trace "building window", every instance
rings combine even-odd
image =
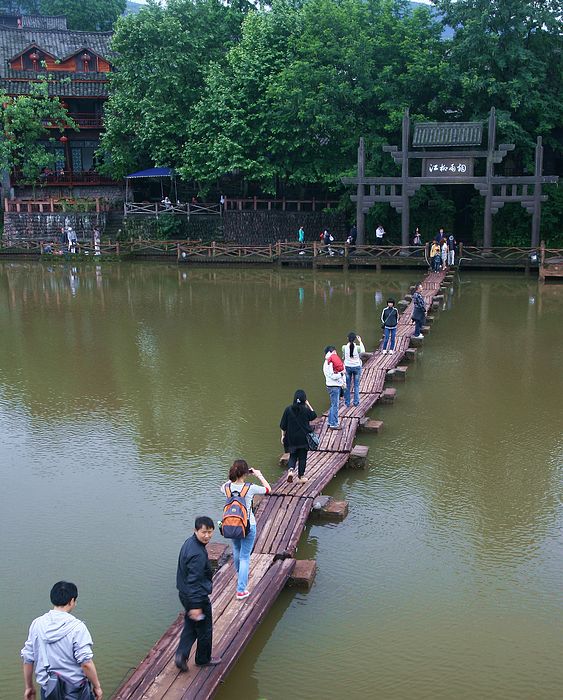
[[[23,68],[26,70],[30,70],[39,71],[44,69],[43,63],[45,58],[43,54],[35,49],[34,49],[27,53],[23,57]]]

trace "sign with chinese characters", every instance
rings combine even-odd
[[[423,177],[473,177],[473,158],[427,158],[423,160]]]

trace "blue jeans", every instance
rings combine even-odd
[[[247,588],[248,582],[250,557],[256,536],[256,525],[251,525],[249,533],[244,539],[232,539],[234,564],[238,575],[237,592],[243,593]]]
[[[336,386],[327,386],[327,390],[329,394],[330,400],[330,406],[328,418],[328,426],[338,426],[338,410],[340,394],[340,387]]]
[[[362,366],[351,366],[353,367],[346,366],[346,387],[344,397],[346,406],[350,407],[350,392],[353,378],[354,384],[354,398],[353,402],[355,406],[359,406],[359,392],[360,378],[362,370]]]
[[[396,331],[396,327],[391,328],[385,327],[384,330],[384,334],[383,349],[389,349],[394,350],[395,346]],[[389,338],[390,340],[390,348],[389,345]]]

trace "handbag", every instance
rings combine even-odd
[[[315,451],[319,448],[320,438],[318,434],[314,432],[307,432],[306,437],[308,445],[308,450]]]

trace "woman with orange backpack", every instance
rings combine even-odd
[[[259,470],[250,468],[245,460],[240,459],[234,461],[229,471],[229,480],[221,486],[221,490],[227,499],[225,506],[221,529],[223,535],[232,541],[234,563],[238,576],[236,596],[237,600],[243,600],[251,594],[247,591],[250,557],[256,536],[256,521],[252,507],[253,496],[268,494],[272,491],[270,485]],[[244,478],[250,475],[254,476],[261,482],[261,486],[247,482]]]

